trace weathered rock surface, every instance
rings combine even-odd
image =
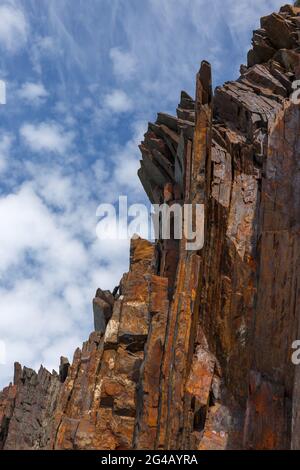
[[[113,293],[98,290],[94,302],[95,331],[81,349],[76,350],[72,364],[62,357],[59,375],[41,369],[38,374],[16,364],[14,383],[0,393],[0,449],[15,449],[300,449],[300,372],[291,362],[292,344],[300,335],[300,107],[291,98],[294,81],[300,79],[300,8],[286,5],[281,10],[262,19],[260,29],[254,32],[252,49],[249,53],[247,66],[242,66],[240,79],[225,84],[212,93],[210,64],[203,62],[197,76],[195,101],[183,91],[176,117],[160,113],[155,124],[150,123],[141,146],[142,161],[139,176],[150,201],[155,204],[205,204],[205,247],[188,252],[185,239],[158,240],[154,244],[138,238],[132,239],[129,272],[123,276],[119,289]]]

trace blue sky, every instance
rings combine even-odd
[[[237,77],[240,64],[245,62],[252,30],[259,26],[259,17],[276,10],[283,2],[274,0],[0,0],[0,78],[7,84],[7,104],[0,107],[0,221],[0,340],[6,344],[6,365],[0,365],[0,387],[11,380],[14,359],[36,369],[42,363],[50,369],[57,368],[60,354],[72,357],[74,349],[87,338],[93,327],[91,302],[97,287],[113,289],[128,267],[128,241],[100,242],[96,236],[96,208],[100,203],[115,202],[120,195],[128,195],[130,202],[145,203],[145,197],[136,175],[139,162],[138,144],[146,130],[148,121],[154,120],[158,111],[174,113],[182,88],[194,96],[195,76],[202,58],[212,62],[215,85]]]

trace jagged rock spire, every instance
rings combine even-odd
[[[17,449],[300,449],[300,374],[291,361],[292,343],[299,338],[300,296],[300,191],[299,177],[300,121],[299,106],[292,102],[293,82],[300,77],[300,7],[285,4],[279,11],[261,19],[261,27],[253,34],[253,46],[239,78],[218,87],[212,97],[210,64],[203,62],[197,78],[196,101],[182,91],[176,117],[159,113],[155,123],[150,123],[141,146],[142,159],[139,175],[151,203],[200,202],[205,204],[205,242],[203,250],[188,252],[184,244],[176,240],[158,240],[155,244],[139,239],[131,240],[130,271],[122,277],[118,296],[99,289],[94,300],[95,330],[81,349],[76,349],[71,367],[63,358],[59,375],[41,368],[38,374],[16,363],[15,381],[0,394],[0,448]]]

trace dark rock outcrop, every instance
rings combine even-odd
[[[280,11],[261,19],[261,28],[254,32],[252,48],[238,80],[226,83],[212,93],[210,64],[203,62],[197,76],[195,101],[183,91],[176,117],[159,113],[155,124],[150,123],[141,146],[142,159],[139,177],[151,202],[155,204],[205,204],[205,239],[203,249],[188,251],[184,239],[157,240],[155,244],[136,238],[132,239],[129,271],[123,278],[115,295],[99,290],[94,300],[95,331],[81,349],[77,349],[71,366],[63,359],[59,376],[42,368],[38,373],[16,366],[14,383],[0,393],[0,448],[17,449],[300,449],[300,371],[291,361],[292,342],[299,338],[300,272],[300,107],[291,97],[294,82],[300,78],[300,8],[286,5]]]
[[[103,333],[105,332],[107,324],[111,317],[114,304],[114,297],[110,291],[103,291],[100,289],[98,289],[95,297],[93,300],[94,324],[95,331],[100,331]]]

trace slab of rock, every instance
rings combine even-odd
[[[98,331],[104,333],[106,329],[106,326],[110,319],[111,318],[114,304],[114,298],[110,291],[103,291],[100,289],[98,289],[95,297],[93,300],[94,324],[95,331]]]
[[[266,32],[267,36],[276,49],[286,48],[288,49],[292,47],[294,43],[293,39],[291,35],[292,30],[289,25],[289,22],[284,17],[279,14],[273,13],[274,14],[261,18],[261,26]]]

